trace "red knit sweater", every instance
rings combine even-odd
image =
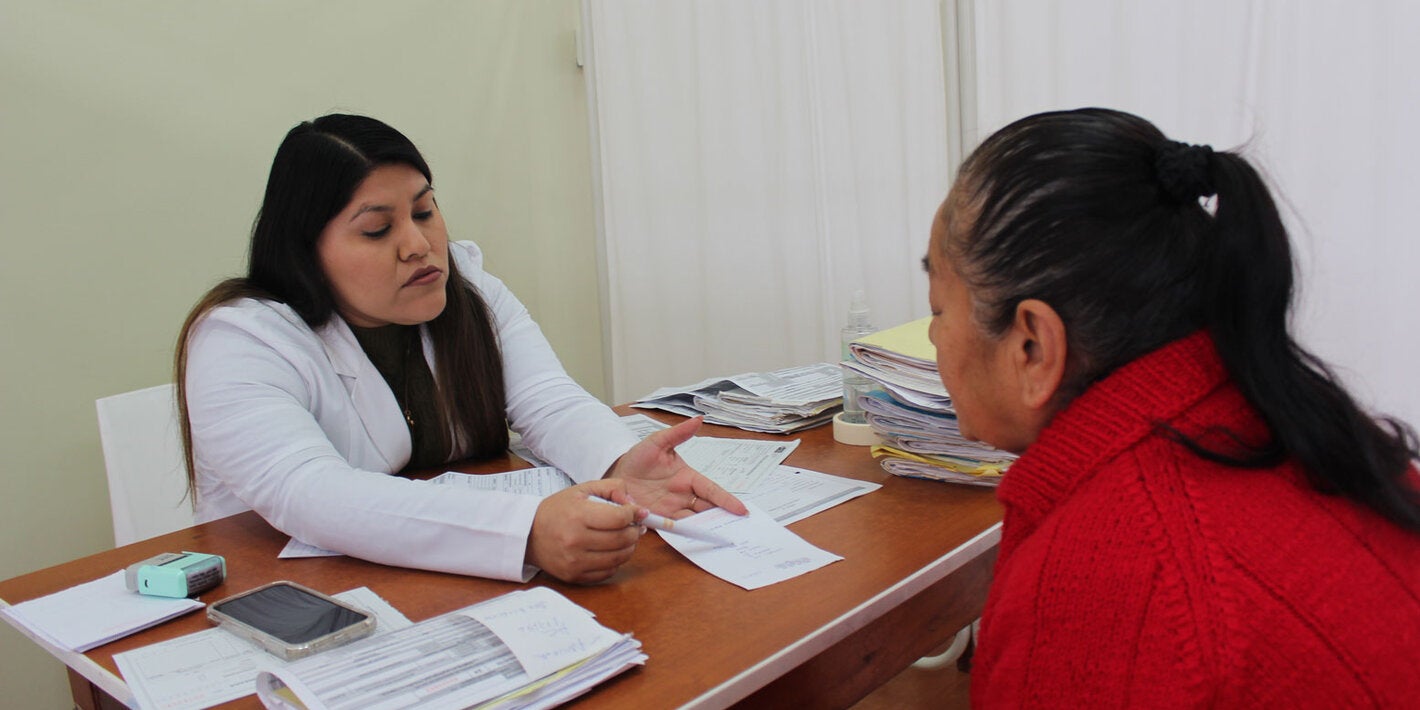
[[[1167,422],[1191,436],[1218,424],[1252,441],[1265,440],[1266,427],[1229,380],[1209,337],[1200,332],[1147,355],[1098,382],[1059,413],[1003,479],[997,495],[1006,509],[1000,553],[984,614],[970,689],[974,707],[1238,707],[1263,708],[1420,707],[1420,537],[1351,502],[1310,489],[1292,464],[1259,471],[1231,468],[1201,459],[1156,431],[1155,422]]]

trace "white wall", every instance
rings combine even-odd
[[[1124,0],[975,2],[978,121],[977,142],[1009,121],[1043,110],[1106,106],[1136,113],[1152,121],[1174,139],[1228,149],[1239,146],[1270,178],[1292,235],[1299,272],[1299,297],[1294,322],[1300,342],[1334,365],[1357,397],[1374,409],[1420,426],[1420,370],[1413,366],[1420,343],[1414,306],[1420,299],[1420,282],[1413,274],[1420,257],[1412,210],[1420,184],[1420,46],[1413,41],[1413,29],[1420,25],[1420,4],[1399,2],[1297,2],[1210,0],[1177,3]]]
[[[0,580],[106,549],[112,536],[93,402],[98,397],[170,381],[172,341],[189,306],[214,281],[239,272],[271,157],[285,131],[300,120],[334,110],[369,113],[408,133],[429,159],[452,235],[481,242],[490,266],[529,306],[575,378],[601,396],[603,384],[584,86],[574,59],[575,0],[376,3],[202,2],[136,0],[120,3],[22,0],[0,6],[0,237],[5,245],[0,270],[0,450],[5,452],[0,497]],[[5,624],[0,624],[0,707],[69,708],[63,668]]]

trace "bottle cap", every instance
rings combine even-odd
[[[868,325],[868,320],[869,308],[867,302],[865,290],[859,288],[852,295],[848,312],[848,324],[851,326],[864,326]]]

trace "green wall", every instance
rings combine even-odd
[[[113,538],[93,400],[169,381],[173,340],[187,309],[213,282],[239,271],[271,157],[283,133],[298,121],[335,110],[373,114],[407,133],[429,158],[452,236],[480,242],[490,267],[529,305],[573,376],[600,397],[604,391],[585,93],[574,50],[578,0],[481,0],[477,2],[201,2],[130,0],[120,3],[13,0],[0,7],[0,280],[0,450],[5,451],[0,502],[0,580],[110,548]],[[6,624],[0,624],[0,707],[69,708],[63,668]]]

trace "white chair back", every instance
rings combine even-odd
[[[96,405],[101,441],[108,480],[116,547],[192,526],[194,515],[188,499],[174,386],[166,384],[145,389],[98,399]]]

